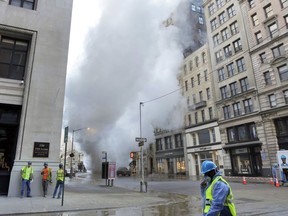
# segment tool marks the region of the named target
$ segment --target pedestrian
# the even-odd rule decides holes
[[[32,197],[31,194],[30,182],[33,181],[33,169],[31,165],[32,165],[32,162],[30,161],[28,161],[28,165],[27,166],[23,166],[21,170],[21,176],[22,180],[21,189],[21,198],[23,198],[25,187],[26,185],[27,191],[27,197]]]
[[[56,184],[53,195],[53,198],[55,198],[57,193],[58,187],[59,189],[57,198],[60,199],[64,184],[64,175],[63,164],[59,164],[59,169],[57,170],[56,179]]]
[[[52,182],[52,175],[51,168],[48,168],[48,163],[45,162],[43,166],[44,166],[44,167],[41,172],[42,178],[42,183],[43,193],[43,197],[46,197],[47,193],[48,186],[49,185],[47,184]]]
[[[201,172],[204,176],[204,180],[201,183],[201,194],[203,199],[202,206],[203,212],[203,216],[236,216],[236,210],[235,206],[233,202],[233,197],[232,190],[230,186],[226,180],[222,178],[221,174],[216,165],[216,164],[211,161],[206,160],[202,163]]]

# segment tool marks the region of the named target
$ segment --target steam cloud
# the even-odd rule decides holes
[[[76,148],[85,154],[85,163],[88,169],[99,170],[101,167],[102,151],[108,152],[108,161],[116,161],[117,167],[129,165],[129,151],[139,151],[135,138],[140,136],[140,102],[144,102],[142,109],[142,137],[148,138],[148,143],[154,141],[153,127],[161,127],[166,129],[179,128],[183,123],[183,109],[181,105],[183,101],[180,95],[180,90],[174,93],[156,100],[149,101],[179,88],[177,78],[182,60],[183,60],[182,51],[189,41],[185,30],[173,25],[166,28],[163,23],[173,12],[182,13],[178,22],[187,22],[183,17],[188,16],[189,6],[188,1],[158,0],[124,0],[120,2],[115,0],[97,0],[97,6],[94,0],[85,0],[85,4],[80,0],[74,0],[74,8],[72,21],[69,59],[65,100],[64,125],[69,126],[69,130],[88,127],[93,129],[75,132],[74,144],[76,144]],[[174,13],[173,18],[177,23],[177,17]]]

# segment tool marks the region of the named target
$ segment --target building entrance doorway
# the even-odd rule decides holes
[[[21,110],[21,106],[10,105],[0,104],[0,195],[7,195],[8,191],[10,178],[10,174],[12,169],[15,157],[16,148],[19,125],[20,114]]]

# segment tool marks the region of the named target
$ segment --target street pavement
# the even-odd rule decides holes
[[[67,179],[65,186],[64,206],[61,206],[61,199],[53,199],[51,195],[46,198],[42,197],[23,198],[15,197],[0,197],[0,215],[15,215],[24,214],[29,215],[34,214],[43,215],[50,213],[51,216],[62,211],[63,215],[85,215],[80,213],[86,211],[88,215],[144,215],[148,216],[153,215],[163,215],[176,216],[181,215],[186,216],[190,215],[201,216],[201,198],[199,192],[191,192],[191,195],[186,195],[162,191],[152,190],[145,193],[140,193],[139,190],[117,186],[109,187],[105,186],[105,180],[99,180],[89,181],[79,178]],[[238,215],[248,216],[265,215],[265,216],[287,214],[288,210],[287,201],[287,187],[274,187],[273,185],[260,183],[248,183],[244,185],[240,182],[236,183],[232,182],[231,185],[233,189]],[[193,184],[196,189],[201,181],[194,181],[186,179],[179,180],[169,180],[174,181],[179,185],[183,184]],[[66,212],[70,212],[70,214],[64,214]],[[127,181],[131,180],[127,177]],[[162,180],[164,185],[165,180]]]

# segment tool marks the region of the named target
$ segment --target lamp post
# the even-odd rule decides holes
[[[72,172],[73,172],[73,168],[72,164],[74,155],[73,150],[74,152],[73,146],[74,148],[74,133],[78,131],[80,131],[88,128],[78,128],[80,129],[76,129],[72,131],[72,140],[71,147],[70,162],[70,178],[71,178],[73,177]]]
[[[144,191],[143,190],[144,182],[144,171],[143,156],[143,148],[141,147],[143,147],[141,144],[140,150],[141,160],[140,158],[141,162],[141,177],[140,188],[140,192]],[[141,107],[145,104],[142,102],[139,103],[140,117],[140,140],[142,137],[142,122]]]

